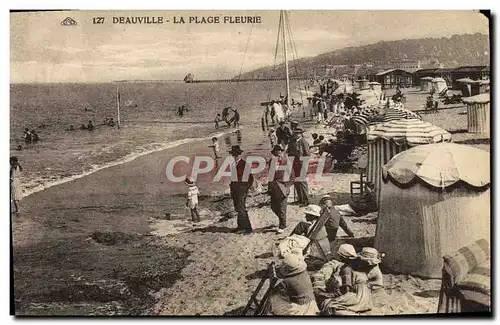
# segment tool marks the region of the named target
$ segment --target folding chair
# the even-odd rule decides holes
[[[261,279],[256,289],[253,293],[243,311],[241,314],[242,316],[246,316],[249,311],[253,306],[254,309],[253,316],[265,316],[269,311],[270,304],[269,300],[271,293],[272,288],[276,286],[278,279],[276,272],[275,264],[273,261],[268,267],[268,271]],[[257,298],[264,285],[267,280],[269,280],[269,287],[260,301]],[[268,276],[272,274],[271,278]]]
[[[279,280],[276,273],[275,263],[274,262],[269,265],[268,270],[261,280],[250,298],[241,315],[245,317],[252,307],[254,308],[253,316],[265,316],[269,311],[270,304],[269,299],[272,290],[276,285]],[[322,256],[323,261],[325,262],[329,261],[328,257],[319,243],[315,238],[330,216],[330,208],[325,208],[323,212],[313,225],[306,237],[310,239],[310,241],[303,251],[305,255],[311,244],[314,244]],[[265,282],[269,280],[269,286],[263,297],[260,301],[257,298],[265,283]],[[272,274],[271,278],[268,276]]]

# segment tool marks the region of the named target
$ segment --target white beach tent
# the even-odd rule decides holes
[[[440,77],[432,79],[431,84],[432,82],[432,91],[437,94],[441,94],[446,92],[447,90],[447,85],[446,81],[442,78],[438,78]]]
[[[431,77],[427,77],[429,76],[421,78],[420,79],[421,91],[429,91],[431,87],[431,81],[434,79]]]
[[[397,119],[375,125],[373,128],[369,128],[367,133],[368,151],[367,181],[374,184],[376,196],[375,199],[378,202],[380,198],[381,178],[381,167],[391,160],[395,155],[412,147],[425,144],[451,141],[451,134],[445,130],[419,119]]]
[[[490,93],[486,93],[462,99],[467,105],[468,133],[480,133],[490,135]]]
[[[369,89],[364,89],[366,90],[361,90],[357,92],[360,96],[359,98],[364,101],[363,104],[365,106],[369,106],[367,107],[378,105],[379,103],[380,94],[373,90]]]
[[[426,277],[441,278],[442,256],[450,253],[481,238],[490,239],[490,156],[488,152],[469,146],[450,143],[439,143],[418,146],[396,155],[383,168],[383,179],[374,246],[381,252],[387,253],[382,264],[392,271]]]
[[[378,82],[370,82],[369,85],[370,89],[374,91],[379,94],[379,98],[382,93],[382,91],[381,84]]]

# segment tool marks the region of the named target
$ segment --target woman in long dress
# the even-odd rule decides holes
[[[23,197],[21,181],[20,176],[22,169],[21,165],[20,165],[17,157],[10,157],[10,176],[11,194],[11,198],[14,203],[15,211],[16,214],[19,213],[19,202]]]

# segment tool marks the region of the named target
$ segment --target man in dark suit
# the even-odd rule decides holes
[[[288,155],[294,157],[293,171],[294,179],[294,186],[297,193],[298,200],[297,202],[301,206],[305,206],[309,205],[307,176],[306,174],[302,175],[304,179],[299,179],[303,163],[300,158],[304,156],[311,156],[310,149],[308,142],[303,138],[303,129],[299,128],[294,130],[294,136],[290,142],[288,149]]]
[[[271,209],[277,216],[279,220],[279,226],[277,232],[278,234],[283,233],[286,226],[286,220],[287,200],[290,190],[288,183],[284,176],[285,172],[284,170],[278,170],[277,166],[275,166],[275,171],[274,175],[270,175],[268,190],[268,194],[270,195],[271,202]],[[283,155],[284,149],[279,145],[275,145],[270,153],[278,159],[275,161],[271,160],[271,163],[275,163],[281,167],[285,166],[287,163],[287,159]]]
[[[319,203],[323,211],[328,209],[330,214],[330,218],[325,222],[325,227],[328,237],[329,241],[332,242],[337,238],[337,234],[339,227],[343,229],[347,235],[351,237],[355,237],[355,234],[341,214],[333,207],[333,203],[331,197],[328,195],[324,195],[321,199]]]
[[[237,213],[237,227],[234,231],[241,234],[251,234],[253,230],[251,224],[246,207],[246,200],[248,192],[254,181],[253,175],[250,173],[247,180],[243,179],[245,169],[250,167],[245,160],[241,158],[242,150],[239,145],[233,145],[229,152],[234,158],[236,176],[236,180],[232,180],[230,184],[230,191],[234,206],[234,208]]]

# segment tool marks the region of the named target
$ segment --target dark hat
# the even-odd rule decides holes
[[[293,133],[300,133],[301,134],[305,132],[302,128],[297,128],[293,130]]]
[[[279,123],[280,125],[285,123],[285,119],[284,121],[283,119],[279,121]]]
[[[271,151],[272,152],[280,151],[284,151],[283,147],[280,145],[274,145]]]
[[[195,185],[195,182],[193,178],[191,177],[186,177],[185,182],[186,185],[191,186]]]
[[[243,152],[239,145],[233,145],[230,151],[228,152],[232,154],[234,153],[239,154],[243,153]]]

